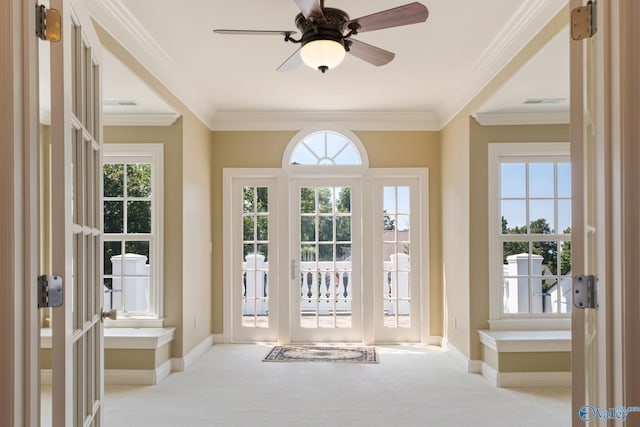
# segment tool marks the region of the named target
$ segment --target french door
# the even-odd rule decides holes
[[[54,273],[64,278],[63,305],[52,310],[52,410],[53,426],[98,426],[102,425],[103,369],[103,353],[101,243],[102,210],[100,206],[102,129],[100,44],[81,0],[51,0],[51,8],[58,10],[62,17],[62,40],[51,44],[51,132],[52,268]]]
[[[426,206],[428,184],[426,170],[372,170],[370,178],[337,177],[289,178],[279,170],[227,169],[224,173],[225,202],[224,237],[225,293],[228,297],[226,321],[228,340],[234,342],[268,341],[273,342],[428,342],[428,244]]]
[[[290,304],[291,340],[295,342],[339,341],[362,341],[362,281],[361,242],[362,236],[361,189],[359,180],[343,179],[301,179],[294,181],[289,193],[291,204],[290,237],[291,272],[290,279]]]
[[[373,298],[373,321],[375,342],[417,342],[422,340],[421,331],[427,330],[426,319],[428,300],[422,278],[428,269],[428,257],[423,256],[423,239],[422,210],[421,180],[417,177],[393,177],[385,176],[373,180],[373,209],[371,234],[373,238],[370,245],[374,276],[370,281],[373,285],[371,291]]]
[[[234,179],[232,183],[231,205],[233,205],[229,240],[231,244],[230,248],[232,264],[230,275],[232,304],[231,311],[233,329],[232,341],[278,341],[278,297],[279,293],[278,266],[278,244],[279,239],[278,226],[279,210],[277,177],[265,175]]]

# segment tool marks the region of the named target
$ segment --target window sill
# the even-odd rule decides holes
[[[565,352],[571,350],[571,330],[522,330],[518,331],[512,330],[504,330],[500,331],[492,330],[479,330],[480,341],[487,347],[499,353],[502,352]]]
[[[171,342],[174,338],[175,328],[126,328],[121,327],[117,328],[104,328],[104,349],[158,349]],[[51,329],[44,327],[41,331],[41,348],[48,349],[52,348]]]

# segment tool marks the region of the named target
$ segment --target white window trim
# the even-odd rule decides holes
[[[502,301],[501,287],[496,284],[501,282],[502,272],[502,254],[499,237],[496,231],[501,229],[500,186],[500,164],[503,159],[509,159],[520,158],[524,161],[531,161],[538,157],[547,160],[554,156],[558,156],[561,161],[567,160],[570,153],[570,144],[566,142],[524,143],[489,143],[488,152],[488,190],[489,220],[488,224],[489,246],[489,277],[490,299],[490,314],[489,325],[491,330],[527,330],[546,329],[551,330],[570,329],[570,314],[536,314],[520,313],[504,314],[501,309]]]
[[[163,327],[164,290],[163,273],[164,259],[163,255],[164,205],[164,146],[160,143],[142,144],[126,143],[124,144],[104,144],[103,155],[103,164],[116,163],[138,163],[147,162],[152,164],[152,224],[150,250],[154,255],[154,261],[151,265],[152,285],[154,292],[150,292],[151,296],[150,307],[155,316],[125,315],[118,312],[118,320],[105,320],[105,327]]]

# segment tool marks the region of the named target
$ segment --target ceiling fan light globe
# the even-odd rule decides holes
[[[321,70],[332,69],[339,65],[343,60],[346,54],[344,46],[339,42],[331,40],[315,40],[307,43],[301,48],[301,55],[303,62],[311,68],[316,70],[320,69]]]

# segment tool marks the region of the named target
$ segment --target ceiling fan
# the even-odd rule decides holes
[[[324,7],[324,0],[294,0],[301,12],[295,17],[295,25],[302,34],[300,39],[293,38],[295,31],[232,30],[226,29],[216,29],[213,33],[239,35],[284,35],[284,41],[302,45],[288,59],[277,68],[278,71],[288,71],[294,69],[302,62],[324,73],[340,64],[347,52],[370,64],[381,66],[391,62],[396,54],[352,38],[359,33],[412,24],[426,21],[429,14],[426,6],[418,2],[408,4],[355,19],[351,19],[347,13],[339,9]]]

